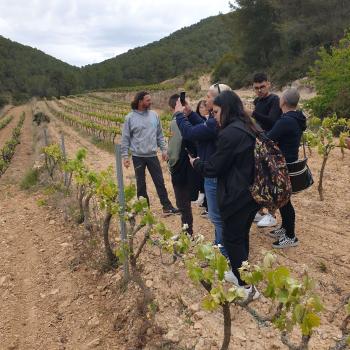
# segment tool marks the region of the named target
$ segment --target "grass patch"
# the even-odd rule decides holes
[[[37,169],[29,169],[25,174],[20,184],[20,188],[23,190],[27,190],[37,185],[37,184],[39,180],[39,170]]]
[[[96,137],[92,137],[91,140],[92,144],[93,144],[97,147],[112,154],[116,153],[115,152],[115,144],[111,143],[113,142],[104,141]]]
[[[42,207],[46,205],[47,205],[47,201],[44,199],[38,199],[37,201],[37,205],[40,207]]]

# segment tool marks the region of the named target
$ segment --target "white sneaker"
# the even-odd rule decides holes
[[[264,218],[265,214],[261,214],[258,212],[257,212],[254,219],[254,222],[258,222]]]
[[[199,194],[197,200],[191,203],[198,205],[199,207],[202,203],[203,204],[205,196],[204,193],[199,192]]]
[[[232,271],[233,270],[228,270],[230,271],[225,271],[224,276],[224,278],[227,282],[232,283],[237,286],[239,286],[238,280],[237,278]]]
[[[248,299],[255,300],[259,298],[260,297],[260,293],[254,285],[251,285],[249,288],[241,287],[243,290],[246,296],[243,300],[243,301],[247,301]]]
[[[277,225],[277,221],[275,217],[270,214],[266,214],[257,224],[258,227],[270,227],[275,226]]]

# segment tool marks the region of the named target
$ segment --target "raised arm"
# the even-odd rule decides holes
[[[183,138],[186,140],[197,141],[209,140],[213,140],[217,138],[217,134],[218,132],[216,122],[214,118],[210,118],[206,121],[199,117],[201,119],[201,123],[195,124],[197,125],[192,125],[190,121],[185,117],[183,113],[176,113],[176,118],[177,124],[179,128]]]

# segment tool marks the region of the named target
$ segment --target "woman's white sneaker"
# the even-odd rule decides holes
[[[258,212],[257,212],[254,219],[254,222],[258,222],[264,218],[265,214],[261,214]]]
[[[252,285],[248,288],[244,287],[240,287],[244,290],[245,295],[246,295],[243,301],[251,300],[255,300],[259,298],[260,297],[260,293],[254,285]]]
[[[227,282],[232,283],[237,286],[239,286],[239,283],[237,278],[232,271],[233,270],[228,270],[230,271],[225,271],[224,276],[224,278]]]
[[[262,228],[263,227],[270,227],[275,226],[277,225],[277,221],[275,217],[270,214],[266,214],[257,224],[257,226]]]

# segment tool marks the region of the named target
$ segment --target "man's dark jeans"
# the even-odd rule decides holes
[[[147,168],[151,176],[161,203],[164,209],[170,209],[173,207],[168,197],[167,191],[165,187],[164,180],[161,167],[157,156],[151,157],[139,157],[133,156],[132,158],[136,177],[137,185],[137,196],[146,198],[149,206],[149,198],[147,194],[145,169]]]

